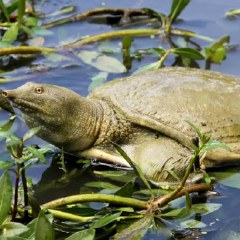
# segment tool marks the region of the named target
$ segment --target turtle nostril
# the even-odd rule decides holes
[[[16,98],[16,92],[13,90],[4,90],[6,91],[2,91],[2,96],[8,98],[10,100],[12,100]]]
[[[8,97],[8,95],[7,91],[2,91],[2,96],[4,97]]]

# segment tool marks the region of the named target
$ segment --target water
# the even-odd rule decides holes
[[[88,87],[91,81],[91,77],[97,74],[100,71],[74,58],[73,60],[60,63],[54,63],[41,56],[30,59],[15,57],[9,63],[5,63],[0,69],[5,71],[0,76],[7,78],[12,78],[21,77],[20,80],[11,82],[1,83],[0,88],[5,89],[14,88],[28,81],[56,84],[65,86],[75,91],[84,96],[88,95]],[[206,1],[208,0],[193,0],[181,15],[182,20],[175,27],[190,30],[217,39],[225,35],[230,35],[230,43],[236,46],[236,50],[228,52],[226,60],[220,65],[212,65],[212,70],[239,76],[240,61],[239,60],[239,45],[240,33],[239,28],[240,18],[233,20],[227,19],[224,15],[227,10],[239,8],[239,0],[234,0],[230,1],[218,0]],[[95,167],[89,168],[83,173],[74,166],[72,166],[67,178],[63,178],[63,172],[59,166],[54,160],[51,164],[52,155],[49,155],[47,166],[38,165],[26,171],[28,176],[33,178],[35,195],[40,203],[71,194],[91,191],[84,185],[90,181],[101,181],[102,177],[94,173],[103,167]],[[235,233],[240,231],[239,226],[239,213],[238,209],[239,203],[238,196],[240,193],[237,188],[228,187],[220,183],[215,185],[215,191],[220,194],[207,198],[206,201],[212,203],[221,203],[222,207],[217,211],[213,213],[202,217],[202,221],[208,226],[202,230],[207,234],[200,234],[200,239],[225,239],[229,236],[233,239],[238,239]],[[153,0],[111,1],[113,0],[101,1],[68,1],[40,1],[36,7],[37,11],[43,12],[47,16],[63,6],[67,6],[72,5],[76,6],[75,12],[82,12],[99,7],[139,8],[146,7],[151,8],[157,11],[168,13],[171,1],[165,0],[159,1]],[[60,46],[63,42],[68,43],[79,38],[79,37],[114,30],[114,27],[104,24],[99,24],[91,22],[78,22],[52,28],[53,33],[45,38],[44,46]],[[155,231],[151,231],[146,235],[144,239],[183,239],[183,236],[188,236],[188,239],[199,239],[191,235],[197,236],[198,231],[183,231],[170,237],[169,229],[178,230],[177,223],[171,222],[167,222],[168,229]],[[158,37],[152,38],[135,38],[133,45],[135,50],[168,45],[162,41]],[[94,50],[98,51],[98,47],[107,48],[110,46],[120,52],[115,55],[121,60],[120,44],[120,40],[114,40],[109,43],[97,43],[83,47],[87,50]],[[145,57],[139,64],[138,60],[133,60],[133,67],[129,72],[120,74],[109,74],[107,81],[109,81],[117,77],[122,77],[130,75],[141,65],[146,64],[154,59]],[[17,120],[14,127],[16,135],[21,136],[27,131],[26,125],[22,121]],[[1,142],[0,157],[3,160],[9,157],[3,147],[5,145]],[[34,143],[41,146],[47,143],[35,137],[28,143]],[[1,121],[8,119],[9,115],[5,111],[0,111],[0,117]],[[194,40],[203,47],[209,44],[201,40]],[[48,17],[42,21],[48,22],[61,17]],[[167,60],[167,65],[172,64],[173,59]],[[205,62],[199,62],[199,65],[203,68]]]

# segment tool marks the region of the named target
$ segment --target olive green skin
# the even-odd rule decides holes
[[[42,126],[42,130],[37,134],[43,139],[59,147],[63,147],[65,151],[88,158],[94,158],[124,166],[130,166],[117,152],[109,142],[113,141],[119,144],[136,164],[138,164],[147,177],[157,183],[172,181],[172,177],[167,170],[174,171],[179,177],[183,175],[192,153],[193,144],[196,134],[188,122],[192,123],[199,128],[202,133],[211,134],[212,138],[227,144],[233,151],[214,150],[202,158],[200,164],[202,168],[220,165],[230,165],[240,162],[240,78],[205,70],[185,68],[175,68],[169,67],[139,75],[114,80],[96,89],[86,98],[82,97],[70,90],[53,85],[28,83],[14,90],[5,91],[5,95],[11,99],[16,107],[23,112],[28,127]]]

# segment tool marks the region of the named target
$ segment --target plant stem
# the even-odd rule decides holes
[[[140,209],[147,209],[149,206],[148,202],[143,201],[131,198],[124,197],[112,195],[102,194],[77,194],[79,195],[74,195],[63,198],[57,199],[42,205],[41,208],[54,208],[70,204],[78,203],[83,202],[105,202],[120,205],[128,206]]]
[[[122,30],[111,32],[104,33],[87,37],[83,39],[77,41],[73,43],[68,44],[63,46],[64,48],[68,48],[79,47],[85,44],[94,43],[92,42],[101,41],[106,39],[119,38],[129,36],[148,36],[160,34],[158,29],[133,29],[131,30]]]
[[[20,167],[18,163],[17,165],[17,169],[16,173],[15,186],[14,194],[13,207],[11,219],[13,222],[16,218],[16,217],[18,210],[18,191],[19,187],[20,173]]]
[[[96,218],[97,218],[97,216],[93,217],[85,217],[69,213],[63,212],[58,210],[48,209],[48,213],[49,212],[55,217],[62,219],[71,221],[84,222],[88,222]]]
[[[174,199],[175,199],[177,194],[182,190],[189,175],[190,174],[193,167],[194,163],[198,157],[197,153],[195,153],[193,157],[191,159],[187,168],[186,169],[185,173],[178,187],[172,192],[160,198],[159,198],[152,203],[158,208],[162,207],[167,204]]]
[[[20,169],[21,173],[22,183],[23,187],[24,201],[24,216],[25,220],[27,220],[29,216],[28,214],[28,210],[27,209],[29,205],[28,193],[27,182],[26,178],[26,174],[24,166],[24,163],[21,163],[21,171]]]
[[[57,51],[54,48],[40,47],[21,46],[16,46],[18,47],[9,47],[0,49],[0,56],[12,54],[28,54],[45,53],[49,53]]]
[[[211,38],[206,36],[197,34],[194,32],[186,30],[178,29],[174,29],[172,28],[170,32],[171,32],[171,34],[179,36],[192,37],[197,38],[208,42],[212,42],[215,40]]]
[[[98,8],[91,10],[83,13],[77,14],[73,16],[61,19],[47,24],[43,25],[43,27],[48,28],[57,26],[63,24],[72,22],[81,21],[93,16],[98,15],[104,15],[108,14],[115,15],[122,15],[124,18],[126,15],[131,17],[136,16],[140,16],[147,15],[147,12],[143,9],[136,9],[118,8]]]

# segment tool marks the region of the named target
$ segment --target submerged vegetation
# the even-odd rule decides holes
[[[119,152],[130,164],[133,168],[135,173],[122,187],[103,181],[101,187],[99,183],[89,183],[93,189],[102,190],[98,193],[78,194],[53,200],[43,204],[39,204],[31,191],[33,183],[26,173],[26,169],[41,163],[46,163],[45,155],[52,150],[48,147],[29,146],[27,140],[34,136],[39,129],[35,128],[30,130],[20,138],[12,133],[13,122],[17,118],[11,106],[0,98],[2,108],[11,113],[10,120],[0,126],[0,140],[5,142],[5,146],[11,157],[10,159],[0,161],[0,168],[2,172],[0,179],[0,236],[4,239],[56,239],[56,231],[62,232],[67,240],[82,239],[93,239],[97,237],[103,239],[111,236],[115,239],[141,239],[149,228],[154,229],[160,228],[170,220],[177,220],[181,226],[188,227],[193,229],[204,226],[204,222],[197,219],[191,220],[190,216],[210,213],[219,209],[222,205],[212,203],[192,204],[190,193],[201,193],[212,189],[211,177],[205,174],[204,181],[198,184],[186,185],[186,180],[203,154],[212,149],[219,147],[227,149],[225,145],[211,139],[210,136],[202,135],[199,129],[191,123],[189,123],[195,131],[199,141],[194,150],[194,154],[182,180],[177,178],[173,172],[169,172],[176,180],[176,186],[170,186],[162,189],[152,185],[118,145],[113,144]],[[131,69],[133,59],[141,60],[150,55],[155,60],[138,68],[135,73],[161,68],[167,64],[167,59],[174,56],[174,61],[172,65],[185,66],[197,66],[197,60],[205,61],[205,66],[208,70],[212,64],[220,64],[226,57],[230,38],[226,35],[220,39],[214,39],[186,30],[176,28],[181,13],[189,4],[191,0],[173,0],[169,14],[159,13],[152,9],[123,9],[101,8],[78,14],[48,23],[40,23],[43,16],[34,10],[34,5],[23,0],[13,1],[9,6],[0,0],[1,16],[0,28],[3,32],[0,43],[0,65],[5,66],[6,62],[10,62],[12,57],[18,55],[25,58],[34,58],[37,54],[41,54],[52,62],[70,61],[77,59],[101,71],[101,72],[92,78],[92,82],[89,87],[90,91],[105,81],[109,73],[122,73]],[[116,26],[123,29],[84,37],[69,43],[62,43],[58,46],[44,46],[44,41],[40,40],[35,36],[46,36],[51,33],[51,28],[72,22],[83,21],[95,16],[104,16],[109,14],[114,20]],[[109,50],[95,51],[83,48],[87,44],[113,39],[114,38],[122,39],[122,63],[114,55],[114,51]],[[132,45],[133,39],[140,36],[161,37],[167,43],[163,46],[133,51]],[[119,171],[102,171],[97,173],[106,178],[115,179],[124,172]],[[54,14],[60,15],[73,11],[74,7],[65,7]],[[178,206],[174,205],[174,200],[185,195],[185,200]],[[203,48],[195,42],[195,38],[205,42],[208,46]],[[68,174],[63,155],[61,155],[61,163],[66,175]],[[227,16],[235,16],[239,14],[239,10],[228,11]],[[19,80],[19,78],[0,78],[1,82]],[[90,167],[88,162],[81,161],[82,170]],[[100,209],[92,207],[92,202],[100,204]],[[148,28],[134,28],[134,25],[145,26],[147,22]],[[176,36],[181,37],[181,41],[174,41]],[[0,74],[5,72],[1,69]],[[73,222],[79,223],[75,226]]]

